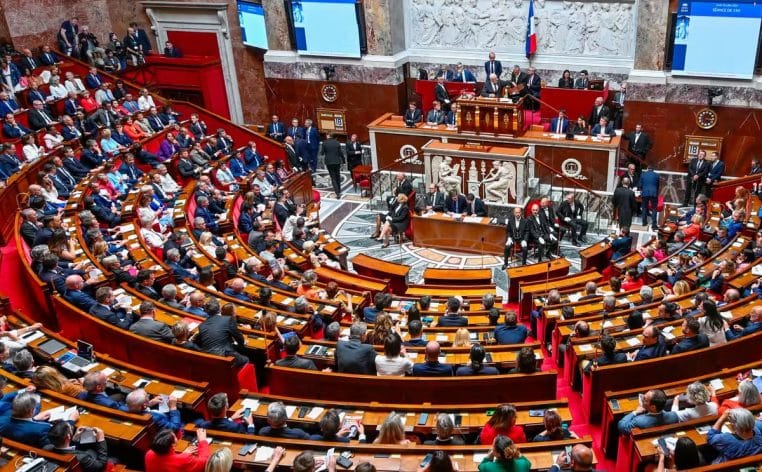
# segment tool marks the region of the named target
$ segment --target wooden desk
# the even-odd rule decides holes
[[[441,213],[434,213],[428,216],[413,216],[414,245],[424,247],[432,247],[480,254],[503,254],[506,237],[505,226],[490,225],[488,217],[465,217],[460,221]]]
[[[376,258],[360,253],[351,260],[354,271],[361,275],[365,275],[379,279],[388,279],[391,291],[396,294],[403,294],[407,289],[407,276],[410,270],[409,265],[395,263]]]
[[[425,284],[437,284],[442,285],[446,284],[457,285],[466,285],[489,284],[492,282],[492,269],[442,269],[429,267],[424,270],[423,276]]]
[[[507,268],[507,274],[509,283],[508,302],[517,302],[519,297],[520,283],[524,283],[549,279],[564,276],[568,273],[571,266],[570,262],[564,258],[560,258],[552,261],[544,261],[534,264],[523,266]],[[522,313],[522,317],[528,317],[529,313]]]
[[[587,282],[600,280],[601,275],[598,271],[590,270],[585,272],[581,272],[570,276],[554,277],[545,280],[533,281],[519,281],[519,298],[522,314],[528,314],[532,308],[532,300],[534,296],[546,294],[551,290],[556,289],[560,290],[565,288],[578,287],[583,287]],[[511,286],[515,281],[511,278]],[[547,267],[547,263],[543,264]]]
[[[506,135],[514,137],[520,136],[524,131],[524,118],[523,113],[525,98],[520,99],[515,103],[509,98],[492,98],[476,96],[472,98],[458,98],[457,103],[457,110],[456,119],[459,132],[466,133],[501,135]]]

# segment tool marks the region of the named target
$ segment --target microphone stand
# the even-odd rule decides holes
[[[552,260],[548,260],[547,262],[546,271],[546,282],[544,291],[546,292],[548,291],[549,279],[549,275],[552,263]]]
[[[481,239],[480,243],[481,261],[481,267],[483,270],[484,266],[484,251],[483,247],[484,243],[484,236],[482,236]]]

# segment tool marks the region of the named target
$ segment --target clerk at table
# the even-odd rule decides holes
[[[422,122],[422,115],[421,110],[417,109],[416,102],[410,102],[406,111],[404,115],[404,121],[407,126],[412,127],[416,124]]]
[[[564,134],[568,131],[569,121],[566,115],[565,109],[560,109],[557,117],[552,118],[550,122],[550,132],[558,134]]]
[[[456,190],[451,190],[449,193],[449,197],[445,205],[445,208],[448,213],[455,214],[459,214],[467,212],[468,208],[467,207],[468,205],[465,197],[457,192]]]
[[[470,216],[475,216],[482,217],[487,216],[487,212],[484,204],[482,200],[477,197],[472,193],[469,193],[466,197],[467,204],[467,208],[466,213]]]
[[[433,101],[433,109],[429,111],[427,115],[426,124],[434,126],[439,125],[444,123],[445,117],[445,112],[441,110],[441,105],[439,101]]]

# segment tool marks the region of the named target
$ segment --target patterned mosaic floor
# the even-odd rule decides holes
[[[321,208],[320,212],[321,226],[349,248],[349,260],[361,252],[373,257],[410,266],[409,282],[420,283],[423,271],[428,267],[447,268],[493,268],[493,280],[498,287],[504,290],[507,286],[507,278],[504,271],[499,270],[503,263],[502,257],[474,254],[430,248],[416,247],[410,242],[402,244],[392,244],[387,248],[382,248],[382,243],[370,238],[375,228],[376,212],[369,209],[367,204],[368,199],[360,196],[353,188],[348,173],[342,173],[342,196],[338,201],[331,187],[327,172],[318,170],[316,177],[316,187],[321,193]],[[572,264],[571,272],[578,272],[580,268],[579,248],[572,246],[567,238],[562,241],[560,251]],[[639,232],[640,239],[645,242],[649,237],[649,232]],[[588,234],[588,241],[598,240],[595,234]],[[530,263],[534,262],[530,253]]]

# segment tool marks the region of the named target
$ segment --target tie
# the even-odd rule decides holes
[[[491,61],[490,64],[490,73],[496,73],[495,70],[494,65],[494,61]]]
[[[65,176],[71,185],[72,185],[76,182],[75,181],[73,178],[64,167],[61,167],[60,170],[63,176],[64,175]]]
[[[640,136],[640,133],[636,133],[634,142],[637,143]]]
[[[562,126],[562,119],[558,119],[557,127],[556,132],[558,134],[562,133],[561,132]]]
[[[458,213],[458,199],[456,199],[455,204],[455,213]]]
[[[703,165],[703,161],[701,160],[699,160],[697,168],[697,170],[700,170],[701,169]]]
[[[42,111],[40,111],[40,113],[42,116],[44,120],[45,124],[49,124],[53,121],[51,120],[50,120],[46,113]]]
[[[308,127],[306,131],[307,143],[309,144],[311,143],[310,138],[311,127]]]

